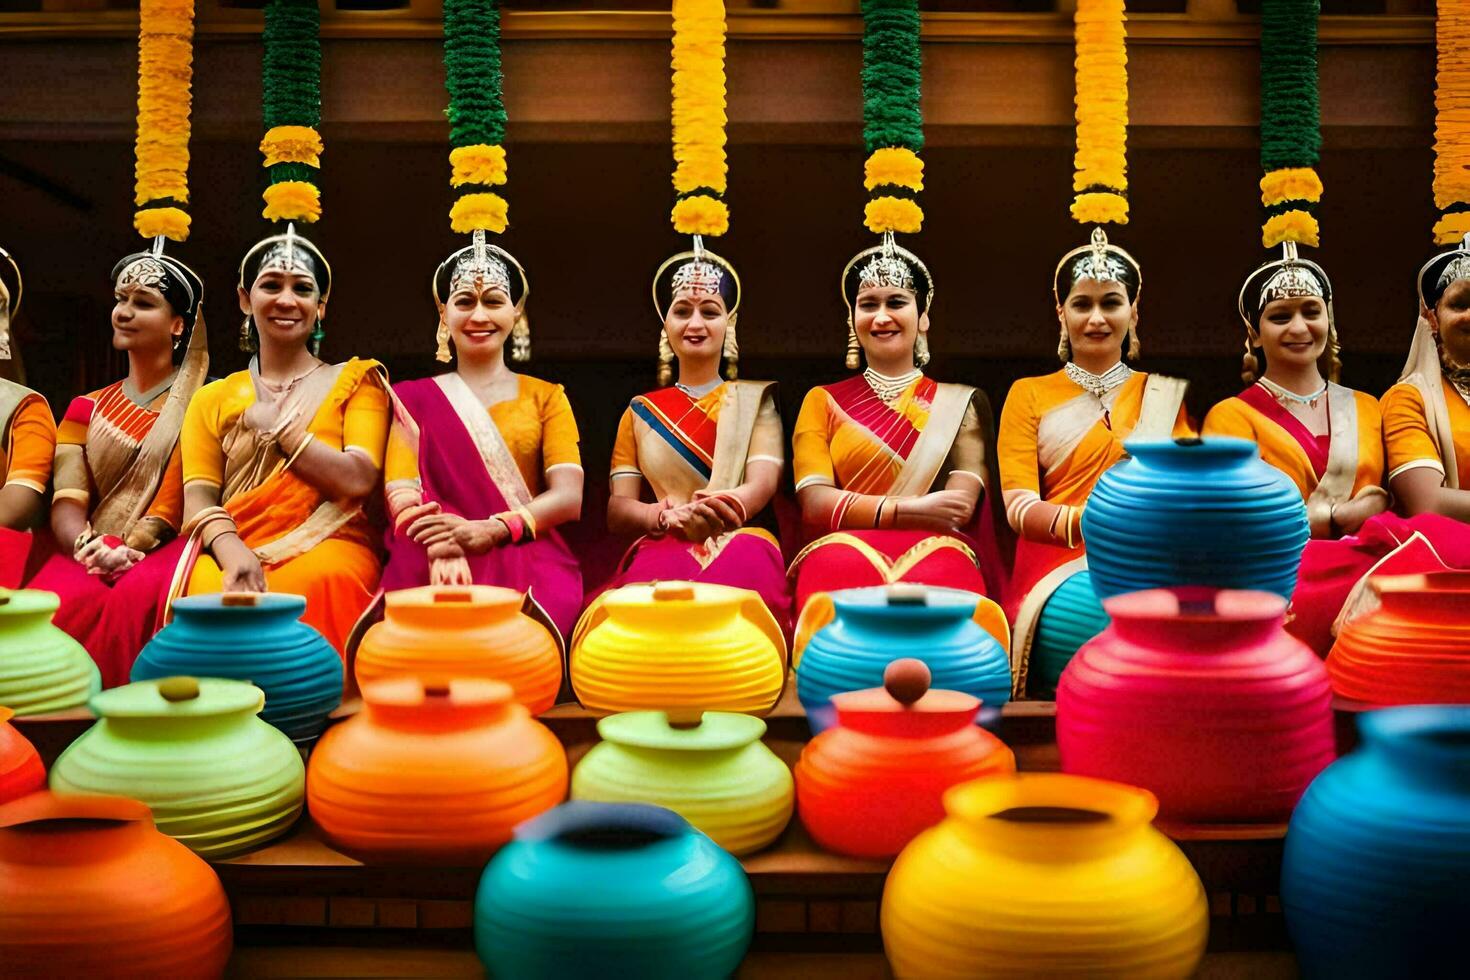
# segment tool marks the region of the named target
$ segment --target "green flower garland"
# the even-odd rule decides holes
[[[862,75],[865,148],[869,155],[865,168],[865,186],[871,196],[865,208],[865,225],[875,233],[916,232],[922,227],[923,213],[916,199],[922,187],[922,162],[917,155],[923,146],[923,120],[921,106],[921,21],[917,0],[863,0],[864,52]]]
[[[318,131],[321,115],[321,79],[320,14],[317,0],[271,0],[265,11],[264,55],[262,71],[264,124],[268,128],[261,145],[270,184],[265,193],[266,219],[312,222],[320,218],[321,206],[318,178],[322,142]]]
[[[498,0],[444,0],[444,62],[449,103],[451,182],[457,196],[451,210],[451,226],[455,232],[489,231],[502,234],[508,225],[508,204],[493,188],[507,182],[507,167],[504,146],[507,118],[503,100],[503,77]]]
[[[1260,157],[1265,175],[1261,180],[1262,202],[1265,208],[1262,243],[1268,247],[1287,241],[1318,246],[1319,230],[1315,213],[1323,188],[1314,168],[1320,157],[1321,141],[1318,88],[1317,25],[1320,8],[1318,0],[1262,0]]]

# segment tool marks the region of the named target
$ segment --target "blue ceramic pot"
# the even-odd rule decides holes
[[[299,743],[315,739],[324,728],[329,714],[342,702],[343,666],[339,654],[316,630],[299,620],[307,604],[302,596],[268,593],[259,595],[209,594],[180,598],[172,604],[173,620],[144,647],[131,672],[133,682],[182,675],[247,680],[263,690],[266,701],[259,717]]]
[[[1261,460],[1256,445],[1244,439],[1215,438],[1127,442],[1130,457],[1113,466],[1098,481],[1083,512],[1082,525],[1094,590],[1103,599],[1128,592],[1189,585],[1270,591],[1289,599],[1294,591],[1302,551],[1309,537],[1305,505],[1296,486],[1283,473]]]
[[[513,840],[490,861],[479,884],[474,911],[475,946],[488,974],[498,977],[529,978],[597,977],[683,980],[732,976],[743,958],[754,932],[754,893],[739,862],[672,811],[644,804],[572,801],[518,826]]]
[[[1470,917],[1470,706],[1411,706],[1360,715],[1361,748],[1326,768],[1309,787],[1293,814],[1285,844],[1281,894],[1288,927],[1305,977],[1378,977],[1447,975],[1463,957],[1463,930]]]
[[[960,590],[905,585],[846,590],[833,593],[834,619],[811,638],[797,667],[797,692],[813,732],[818,734],[835,723],[835,711],[830,700],[834,694],[883,686],[883,674],[890,661],[902,658],[919,658],[931,669],[931,688],[961,691],[979,698],[986,709],[997,709],[1010,698],[1012,682],[1008,656],[1000,644],[973,620],[978,597]]]
[[[1084,568],[1068,577],[1048,598],[1037,621],[1032,641],[1028,673],[1028,690],[1033,698],[1054,699],[1062,671],[1080,647],[1103,631],[1111,622],[1094,590],[1090,572]]]

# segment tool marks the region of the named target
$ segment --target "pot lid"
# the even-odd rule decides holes
[[[397,677],[364,684],[362,688],[363,700],[370,705],[394,708],[461,708],[490,707],[508,704],[514,701],[514,689],[504,682],[486,679],[458,678],[443,684],[426,684],[417,677]]]
[[[136,800],[120,796],[97,794],[60,794],[47,790],[39,790],[0,806],[0,830],[48,821],[65,820],[100,820],[126,822],[152,821],[151,808]]]
[[[508,588],[484,585],[471,585],[457,586],[437,585],[397,590],[386,593],[384,601],[387,608],[392,609],[406,608],[425,609],[463,608],[510,605],[519,608],[524,602],[524,594]]]
[[[11,590],[0,589],[0,616],[15,615],[27,615],[41,613],[53,614],[59,607],[59,596],[55,593],[34,589]]]
[[[839,613],[853,611],[893,610],[921,616],[927,614],[936,618],[952,619],[959,615],[966,617],[973,615],[979,598],[973,593],[962,590],[912,583],[895,583],[888,585],[842,590],[832,593],[832,601]]]
[[[102,692],[91,699],[90,706],[94,713],[103,718],[200,718],[241,712],[255,714],[264,706],[265,699],[262,690],[249,682],[215,678],[199,678],[182,676],[137,682]]]
[[[765,732],[767,727],[764,721],[750,715],[718,711],[692,712],[687,721],[676,714],[673,722],[664,711],[639,711],[616,714],[603,718],[596,725],[601,737],[609,742],[645,748],[691,751],[714,751],[738,748],[756,742]]]
[[[713,604],[740,604],[748,594],[747,590],[717,584],[680,581],[662,581],[649,584],[625,586],[605,593],[602,602],[610,608],[647,607],[654,606],[671,609],[697,607]]]
[[[912,738],[931,737],[962,729],[973,723],[981,705],[980,700],[963,692],[930,688],[931,675],[927,665],[913,657],[890,662],[884,673],[884,686],[837,694],[832,697],[840,726],[873,734]]]
[[[241,610],[264,610],[272,612],[295,611],[299,613],[305,610],[306,600],[302,596],[285,593],[271,593],[225,592],[182,597],[174,600],[170,605],[175,611],[182,610],[189,613],[238,615]]]

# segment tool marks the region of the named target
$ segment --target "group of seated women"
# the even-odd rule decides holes
[[[513,255],[480,239],[450,255],[434,273],[440,360],[454,364],[444,375],[390,384],[382,365],[363,358],[330,365],[317,357],[333,279],[326,257],[292,228],[253,245],[238,267],[242,346],[255,352],[247,369],[209,382],[199,276],[160,249],[125,257],[114,270],[113,346],[128,353],[128,377],[72,401],[57,426],[39,394],[0,380],[0,585],[52,590],[62,597],[56,622],[89,649],[109,686],[126,682],[132,661],[180,594],[272,590],[306,597],[306,619],[343,653],[380,592],[427,584],[491,583],[527,592],[565,637],[595,594],[620,585],[678,578],[753,589],[789,630],[815,595],[902,580],[964,589],[1000,602],[1013,620],[1086,559],[1080,518],[1095,481],[1125,454],[1126,439],[1193,435],[1180,381],[1136,372],[1141,268],[1101,232],[1062,258],[1054,277],[1061,370],[1012,384],[990,453],[990,405],[974,388],[926,376],[933,281],[922,260],[889,238],[853,257],[842,274],[851,376],[806,393],[791,437],[795,492],[805,534],[786,563],[771,513],[785,469],[785,438],[770,383],[735,380],[740,282],[733,265],[700,244],[664,262],[652,285],[660,332],[659,388],[634,398],[622,415],[613,449],[606,526],[632,542],[610,582],[588,582],[556,528],[581,516],[583,483],[577,426],[563,388],[511,370],[529,356],[528,275]],[[1470,248],[1437,255],[1421,273],[1422,315],[1405,379],[1380,400],[1337,385],[1331,284],[1321,267],[1288,251],[1254,271],[1239,295],[1247,334],[1246,389],[1208,412],[1202,434],[1247,437],[1301,489],[1312,527],[1296,614],[1319,647],[1357,578],[1412,539],[1424,547],[1417,560],[1470,566],[1462,525],[1470,516],[1470,349]],[[0,354],[19,277],[12,263],[0,267]],[[1018,538],[1013,562],[1001,539]]]

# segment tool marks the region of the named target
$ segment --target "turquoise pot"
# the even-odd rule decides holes
[[[1084,568],[1068,577],[1046,601],[1034,630],[1028,672],[1028,691],[1033,698],[1053,699],[1063,670],[1081,646],[1102,632],[1109,625],[1110,620],[1095,592],[1090,572]]]
[[[1126,442],[1130,457],[1113,466],[1097,481],[1083,514],[1082,527],[1093,586],[1100,599],[1147,589],[1192,586],[1268,591],[1289,599],[1295,588],[1301,556],[1309,536],[1305,505],[1297,488],[1283,473],[1261,460],[1257,445],[1244,439],[1214,438]]]
[[[650,805],[572,801],[518,826],[514,840],[489,861],[475,900],[474,927],[478,954],[490,976],[521,978],[597,977],[648,980],[729,977],[742,961],[754,931],[754,893],[739,862],[672,811]]]
[[[903,658],[921,659],[931,670],[933,689],[955,690],[977,697],[987,709],[997,709],[1010,698],[1012,683],[1008,656],[1000,643],[973,620],[978,597],[965,591],[930,587],[879,587],[833,592],[834,619],[811,638],[797,667],[797,692],[814,734],[835,725],[835,712],[830,699],[835,694],[883,686],[883,674],[890,661]]]
[[[208,594],[177,599],[172,606],[173,620],[144,647],[131,672],[133,682],[179,675],[246,680],[264,690],[266,701],[260,717],[299,744],[316,738],[324,728],[329,714],[340,704],[343,684],[343,664],[337,652],[316,630],[300,621],[306,599],[295,595],[270,593],[262,594]]]
[[[1306,790],[1291,819],[1285,845],[1280,893],[1288,929],[1304,976],[1328,978],[1452,975],[1464,956],[1463,929],[1470,916],[1470,706],[1431,706],[1394,707],[1359,716],[1360,748],[1324,769]]]

